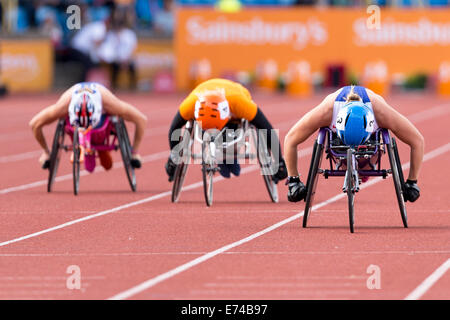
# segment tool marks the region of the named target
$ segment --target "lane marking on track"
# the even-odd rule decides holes
[[[434,251],[430,250],[426,251],[406,251],[343,251],[339,252],[331,251],[272,251],[265,252],[251,251],[250,252],[244,251],[229,251],[222,253],[228,255],[304,255],[368,255],[375,254],[380,255],[389,254],[400,255],[398,254],[407,255],[450,254],[450,250],[438,250]],[[203,255],[209,253],[205,251],[181,251],[177,252],[137,252],[95,253],[15,253],[10,253],[0,254],[0,257],[78,257],[83,256],[95,257],[112,256],[116,257],[125,256],[141,256],[170,255]]]
[[[48,181],[47,179],[42,180],[26,184],[13,187],[6,188],[0,190],[0,195],[18,191],[20,191],[40,186],[47,185]],[[142,157],[142,163],[144,163],[158,160],[169,157],[169,151],[163,151],[156,153],[147,155]],[[55,182],[67,181],[72,179],[72,173],[64,175],[55,178]],[[122,161],[118,161],[113,163],[113,169],[122,168],[124,163]],[[85,176],[91,174],[93,174],[85,170],[80,171],[80,176]],[[94,173],[105,172],[105,170],[99,165]]]
[[[34,158],[38,156],[42,153],[42,150],[37,150],[33,151],[17,154],[5,156],[1,156],[0,159],[0,163],[6,163],[18,161],[28,159]]]
[[[450,269],[450,259],[448,259],[439,267],[428,277],[414,290],[403,300],[417,300],[421,298],[443,275]]]
[[[120,300],[129,298],[146,290],[158,284],[198,265],[216,256],[264,235],[302,217],[305,211],[300,212],[277,223],[251,235],[247,237],[210,252],[157,276],[147,280],[136,286],[117,294],[107,300]],[[426,161],[436,157],[450,150],[450,143],[449,143],[429,152],[424,157],[424,161]],[[316,210],[343,198],[346,197],[346,194],[340,193],[325,201],[313,206],[310,210]],[[360,189],[365,189],[383,180],[380,176],[361,185]],[[408,168],[410,163],[405,163],[402,167]]]
[[[171,191],[167,191],[156,195],[132,202],[116,207],[106,210],[61,224],[53,227],[30,234],[7,241],[0,243],[0,247],[1,247],[17,242],[32,238],[57,230],[85,221],[112,213],[149,202],[154,201],[167,196],[170,196],[172,192]],[[189,185],[182,188],[182,191],[186,191],[198,188],[203,186],[203,181],[199,181]],[[260,169],[259,165],[251,165],[253,166],[246,167],[241,170],[241,175]],[[303,149],[299,153],[299,157],[304,157],[312,152],[312,147]],[[218,182],[226,179],[221,176],[218,176],[214,178],[214,182]]]

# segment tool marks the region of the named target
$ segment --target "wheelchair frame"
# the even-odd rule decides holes
[[[404,227],[408,228],[407,219],[407,213],[403,195],[404,191],[404,181],[402,169],[395,138],[391,138],[388,130],[381,128],[374,132],[366,144],[354,148],[344,145],[335,145],[334,142],[341,142],[337,136],[330,128],[324,127],[319,130],[318,136],[314,144],[306,187],[307,187],[306,201],[303,219],[303,227],[306,228],[308,217],[312,209],[314,197],[316,190],[319,175],[321,174],[327,179],[330,177],[344,176],[343,192],[347,194],[348,201],[350,232],[354,233],[354,199],[355,195],[359,190],[359,177],[381,176],[384,180],[390,173],[392,175],[398,203]],[[381,157],[387,151],[390,163],[390,169],[381,169]],[[320,169],[324,150],[326,154],[326,157],[329,161],[330,169]],[[366,164],[371,166],[371,170],[361,169],[358,168],[360,159],[366,160]],[[370,161],[372,157],[377,157],[374,165]],[[344,163],[348,167],[344,170],[339,169]]]
[[[80,153],[81,149],[80,135],[84,134],[77,125],[73,126],[69,125],[68,118],[63,118],[58,120],[53,141],[50,157],[49,174],[47,187],[47,191],[51,192],[58,168],[61,155],[61,150],[67,151],[72,150],[73,154],[72,175],[73,173],[73,190],[75,195],[78,195],[79,191],[80,165]],[[136,191],[136,178],[134,170],[131,164],[132,151],[128,133],[123,119],[116,116],[106,116],[104,123],[100,128],[92,129],[92,133],[104,133],[105,139],[103,144],[91,144],[90,149],[95,152],[98,151],[108,151],[120,149],[123,162],[127,177],[132,191]],[[64,144],[64,136],[67,135],[71,136],[72,144]],[[113,135],[112,141],[109,137]]]
[[[189,161],[201,159],[204,197],[207,206],[211,206],[213,202],[213,181],[215,173],[219,171],[217,155],[219,149],[223,151],[222,155],[227,156],[227,150],[233,149],[235,159],[253,159],[257,156],[265,184],[272,202],[278,202],[278,193],[276,183],[274,182],[270,173],[270,166],[272,162],[272,158],[267,150],[262,150],[261,146],[266,146],[264,136],[258,135],[255,128],[249,124],[247,120],[241,119],[235,132],[239,131],[232,141],[224,141],[220,147],[221,139],[230,128],[226,127],[214,135],[207,131],[204,134],[197,122],[192,120],[187,122],[181,138],[183,145],[179,154],[180,160],[175,171],[174,180],[172,191],[172,202],[178,202],[179,197],[186,173]],[[194,142],[201,143],[201,153],[194,153]],[[251,153],[249,150],[252,144],[251,139],[256,150],[256,155]],[[238,153],[240,146],[244,143],[244,154]],[[251,130],[249,135],[247,130]]]

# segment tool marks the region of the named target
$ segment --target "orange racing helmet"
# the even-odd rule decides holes
[[[195,113],[194,113],[196,121],[199,122],[203,130],[213,129],[222,130],[223,128],[231,118],[230,112],[230,108],[225,94],[225,90],[223,89],[207,90],[197,94],[198,99],[195,105]]]

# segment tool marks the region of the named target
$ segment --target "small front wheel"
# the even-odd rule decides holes
[[[202,167],[203,187],[204,191],[205,201],[208,207],[212,205],[213,201],[213,186],[214,170],[213,155],[211,154],[210,141],[203,141],[202,148]]]
[[[352,233],[354,233],[354,197],[355,193],[356,177],[354,176],[353,159],[352,150],[349,148],[347,151],[347,163],[346,182],[348,202],[349,217],[350,231]]]

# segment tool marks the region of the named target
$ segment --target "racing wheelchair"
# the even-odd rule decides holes
[[[218,164],[225,160],[229,160],[236,161],[242,159],[252,160],[257,158],[264,181],[270,198],[272,202],[278,202],[278,195],[277,186],[272,177],[273,169],[273,164],[277,162],[267,149],[266,139],[265,135],[257,132],[256,128],[250,125],[247,120],[241,119],[225,126],[222,130],[209,131],[203,131],[197,122],[192,120],[187,122],[180,136],[180,142],[172,151],[177,159],[177,164],[174,176],[171,201],[178,202],[179,198],[189,163],[199,161],[200,159],[203,182],[203,188],[205,201],[207,206],[211,206],[213,202],[213,186],[214,176],[216,172],[220,171]],[[202,147],[196,148],[196,143]]]
[[[84,150],[93,153],[97,156],[97,151],[110,151],[120,149],[121,154],[127,177],[132,191],[136,191],[136,178],[133,166],[131,165],[132,151],[128,133],[123,119],[116,116],[111,116],[105,115],[102,125],[98,128],[88,130],[70,125],[68,118],[59,119],[56,128],[50,155],[49,168],[49,174],[47,187],[47,191],[51,192],[58,168],[61,154],[61,150],[73,152],[72,170],[73,176],[73,191],[76,196],[79,191],[80,167],[81,152]],[[72,144],[64,144],[65,135],[68,135],[72,141]]]
[[[395,138],[391,138],[388,130],[380,128],[374,132],[366,143],[357,147],[353,148],[343,144],[335,132],[325,126],[319,130],[318,136],[314,144],[306,186],[307,190],[303,220],[303,227],[306,228],[309,215],[311,211],[316,190],[319,175],[323,175],[326,180],[330,177],[344,176],[343,192],[347,194],[349,216],[350,232],[354,233],[354,203],[355,195],[359,190],[360,178],[365,177],[378,176],[384,179],[391,173],[392,176],[398,204],[404,228],[408,228],[407,219],[407,213],[403,194],[405,190],[403,173]],[[387,151],[391,168],[387,169],[381,169],[381,158]],[[329,163],[329,169],[320,168],[324,152]]]

